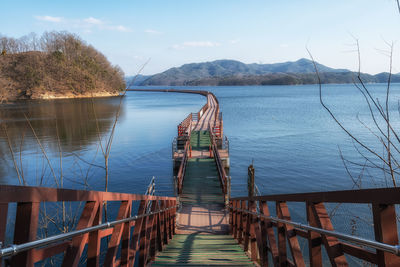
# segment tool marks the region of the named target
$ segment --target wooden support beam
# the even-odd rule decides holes
[[[0,242],[4,247],[5,243],[5,236],[7,223],[8,207],[8,203],[0,203]],[[0,256],[0,267],[2,266],[2,260]]]
[[[293,259],[295,265],[299,267],[305,267],[305,264],[301,250],[296,233],[295,234],[294,228],[293,226],[288,224],[284,224],[285,233],[287,237],[289,246]],[[279,205],[278,205],[282,219],[286,220],[291,221],[290,213],[287,204],[284,202],[279,202]]]
[[[321,248],[322,240],[321,235],[317,233],[312,231],[308,231],[307,236],[308,241],[309,253],[310,267],[322,267],[322,252]],[[313,217],[312,204],[308,202],[306,204],[307,220],[310,226],[317,227],[319,227],[317,222],[314,216]]]
[[[398,245],[399,241],[398,237],[396,212],[393,204],[389,205],[385,204],[372,204],[373,213],[374,227],[375,237],[376,241],[384,243],[391,245]],[[400,266],[400,257],[390,253],[377,250],[378,264],[379,267],[391,267]]]
[[[348,266],[348,264],[341,247],[340,243],[336,237],[331,236],[327,236],[322,234],[321,236],[332,266],[334,267],[339,266]],[[323,203],[314,203],[310,204],[312,211],[313,218],[316,222],[318,227],[330,231],[334,231],[334,229],[329,216]]]
[[[82,253],[86,243],[88,239],[89,234],[85,234],[80,236],[74,237],[72,240],[72,245],[67,251],[64,258],[62,265],[63,267],[72,266],[77,266]],[[92,226],[99,207],[99,202],[91,201],[86,202],[86,203],[81,215],[81,216],[76,228],[78,230]]]
[[[21,202],[17,204],[16,217],[14,235],[14,244],[20,244],[36,240],[37,234],[38,221],[40,204],[39,202]],[[11,266],[33,266],[34,251],[30,250],[31,251],[26,251],[16,255],[17,256],[12,257],[11,262]]]
[[[141,235],[142,230],[144,221],[145,221],[145,218],[139,218],[136,222],[132,236],[132,240],[130,244],[129,257],[130,262],[129,266],[133,266],[135,262],[136,254],[138,253],[139,247],[139,242]],[[142,200],[139,205],[137,215],[142,215],[145,213],[147,205],[147,201],[146,200]]]
[[[125,222],[122,224],[115,225],[111,238],[108,243],[108,247],[104,263],[104,266],[110,267],[115,265],[116,256],[121,240],[122,235],[126,226]],[[120,220],[126,218],[130,212],[131,203],[128,201],[122,201],[119,210],[116,220]]]
[[[101,237],[99,229],[98,231],[94,231],[90,233],[89,233],[87,258],[87,266],[96,267],[100,266],[99,265],[101,238]],[[101,201],[100,200],[99,205],[95,217],[93,221],[93,226],[101,224],[102,220],[103,208],[103,202]]]
[[[261,223],[261,228],[263,232],[263,236],[267,237],[268,243],[268,249],[271,253],[273,261],[274,266],[277,266],[279,262],[279,254],[275,233],[273,227],[273,222],[269,221],[264,218],[262,218]],[[263,201],[260,201],[260,212],[266,216],[270,216],[269,208],[268,207],[267,202]]]
[[[279,266],[283,267],[284,266],[288,265],[287,256],[286,237],[286,233],[284,224],[283,223],[279,223],[277,224],[278,242],[279,262]],[[280,208],[280,202],[276,202],[276,213],[278,218],[283,218],[283,215]]]

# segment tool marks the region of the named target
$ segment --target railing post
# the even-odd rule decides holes
[[[143,227],[144,228],[143,224],[146,218],[140,218],[135,222],[135,226],[133,232],[131,241],[130,246],[129,254],[130,266],[133,266],[139,247],[139,242],[141,235]],[[139,206],[138,210],[137,215],[141,215],[145,213],[147,205],[147,200],[141,200]]]
[[[122,223],[124,224],[119,224],[114,227],[111,237],[108,243],[108,247],[104,263],[104,266],[114,266],[118,249],[122,239],[125,228],[128,228],[128,232],[129,230],[129,223]],[[118,212],[117,219],[118,220],[128,217],[130,213],[131,202],[127,201],[122,201]],[[123,244],[122,249],[122,253],[126,258],[127,253],[126,250],[128,246],[125,244]],[[121,255],[121,263],[127,264],[125,259]],[[129,244],[129,239],[127,240],[128,244]],[[129,238],[129,232],[128,236]]]
[[[321,248],[322,240],[321,235],[317,233],[312,231],[308,231],[308,241],[309,255],[310,267],[322,267],[322,253]],[[318,227],[317,221],[313,215],[312,210],[312,204],[308,202],[306,204],[307,220],[310,226],[317,227]]]
[[[254,196],[255,180],[255,171],[252,163],[248,168],[248,194],[249,198],[252,198]]]
[[[37,235],[38,219],[39,213],[40,203],[36,202],[19,202],[17,205],[17,209],[15,225],[14,236],[14,244],[20,244],[36,240]],[[11,266],[34,266],[33,258],[32,260],[34,251],[30,249],[30,251],[23,252],[11,258]]]
[[[398,237],[395,206],[393,204],[387,205],[374,203],[372,206],[373,210],[373,216],[375,237],[376,241],[384,243],[391,245],[398,245]],[[378,267],[391,267],[400,266],[400,257],[390,253],[377,250],[378,262]]]
[[[289,224],[284,224],[284,229],[285,233],[292,256],[295,266],[301,267],[305,267],[305,263],[303,257],[297,237],[296,233],[293,226]],[[287,205],[286,202],[280,202],[279,204],[279,208],[280,214],[282,219],[289,221],[291,221],[290,213]]]
[[[258,217],[251,214],[249,214],[250,228],[250,234],[249,232],[250,238],[250,245],[251,257],[252,261],[257,261],[257,256],[258,252],[257,249],[257,245],[262,246],[262,242],[257,242],[257,233],[259,237],[260,236],[259,227],[259,222]],[[249,210],[252,212],[257,212],[256,204],[253,200],[249,201]],[[261,249],[261,247],[258,248]]]
[[[245,215],[243,211],[239,211],[238,213],[239,217],[239,221],[238,238],[238,243],[241,244],[243,243],[243,233],[244,217]],[[240,207],[243,210],[247,209],[246,208],[246,204],[244,200],[241,200],[239,201]]]
[[[0,203],[0,248],[4,246],[5,242],[5,237],[7,221],[8,207],[8,203]],[[2,259],[0,256],[0,267],[2,266]]]
[[[68,248],[63,261],[62,266],[74,266],[78,265],[79,261],[89,235],[90,234],[83,234],[85,235],[78,236],[72,239],[72,246]],[[87,201],[83,210],[77,226],[76,228],[77,230],[86,228],[92,226],[94,220],[97,213],[97,210],[100,205],[98,201]]]
[[[87,266],[99,267],[100,249],[101,240],[100,236],[100,230],[89,233],[88,247],[87,258]],[[101,223],[102,221],[103,201],[99,201],[99,205],[95,218],[93,222],[93,225],[97,225]]]
[[[247,251],[248,251],[249,246],[250,228],[252,216],[248,213],[244,213],[245,224],[244,239],[244,250]],[[244,201],[248,203],[247,204],[245,207],[245,209],[249,211],[250,209],[250,201],[248,200],[249,201]]]
[[[279,262],[280,267],[281,266],[286,266],[287,264],[287,255],[286,238],[286,234],[285,230],[284,225],[283,223],[279,223],[277,224],[278,242]],[[276,211],[277,217],[282,219],[283,217],[281,210],[279,206],[281,202],[276,201]]]

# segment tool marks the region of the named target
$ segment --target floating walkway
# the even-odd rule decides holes
[[[169,265],[178,266],[255,266],[239,245],[229,234],[228,212],[225,207],[226,201],[226,193],[221,182],[219,165],[223,165],[219,156],[219,150],[224,153],[225,158],[227,158],[227,150],[222,151],[222,147],[215,144],[216,140],[213,129],[217,126],[222,125],[222,120],[215,120],[218,109],[218,103],[213,95],[207,94],[207,104],[200,111],[196,121],[193,121],[193,114],[190,122],[182,122],[188,125],[182,132],[183,127],[178,127],[178,131],[181,135],[181,139],[186,140],[185,152],[174,154],[174,159],[178,160],[184,170],[178,178],[183,180],[179,196],[180,206],[177,217],[176,234],[170,244],[156,258],[151,266],[165,266]],[[227,175],[222,170],[222,175]],[[183,159],[187,154],[187,160]],[[216,149],[211,148],[215,145]]]

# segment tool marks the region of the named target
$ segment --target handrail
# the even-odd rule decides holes
[[[182,159],[179,170],[177,175],[178,185],[177,183],[178,194],[180,194],[182,190],[184,176],[185,174],[186,165],[187,161],[189,148],[190,144],[190,140],[186,141]]]
[[[398,231],[398,218],[396,212],[396,205],[400,204],[400,188],[381,188],[375,189],[348,190],[323,192],[239,197],[231,198],[229,204],[230,220],[230,231],[238,242],[243,244],[246,252],[250,247],[253,260],[260,260],[263,265],[267,265],[270,252],[272,257],[274,266],[289,265],[297,265],[304,266],[305,259],[301,251],[299,238],[304,238],[308,240],[309,256],[309,262],[315,263],[315,265],[322,266],[322,246],[323,246],[332,265],[348,266],[345,255],[349,255],[364,261],[381,266],[400,266],[400,251]],[[336,231],[324,203],[355,204],[357,209],[358,204],[367,204],[371,208],[375,241],[354,236]],[[292,220],[290,214],[289,203],[304,203],[307,222],[303,224]],[[286,249],[279,248],[287,247],[296,252],[290,260],[287,256]],[[275,208],[275,217],[271,216],[270,208],[273,201]],[[295,213],[299,213],[301,209],[297,208]],[[273,234],[276,230],[278,238]],[[370,247],[377,250],[373,252]]]
[[[99,245],[106,237],[110,236],[104,265],[120,264],[132,264],[139,259],[139,266],[144,266],[155,257],[155,253],[160,250],[162,245],[168,243],[175,233],[175,224],[177,197],[166,197],[120,193],[39,187],[0,185],[0,242],[4,242],[7,230],[7,236],[14,232],[11,247],[1,248],[0,260],[8,255],[12,256],[10,260],[12,266],[31,266],[38,262],[44,261],[61,253],[65,256],[60,258],[65,266],[77,266],[87,245],[87,260],[92,264],[99,261],[101,252],[105,249]],[[54,209],[43,210],[48,202],[53,202],[56,206],[61,202],[71,202],[73,211],[76,221],[71,222],[70,227],[75,227],[74,231],[57,235],[43,240],[36,240],[39,227],[39,221],[44,211],[49,216],[53,216]],[[113,222],[101,222],[109,202],[114,202],[112,213],[117,215]],[[9,226],[7,222],[8,216],[15,216],[15,223]],[[38,249],[30,249],[32,244],[45,247]],[[65,238],[72,238],[71,241],[57,242]],[[121,254],[117,254],[116,248],[120,248]],[[114,210],[116,202],[120,207]],[[15,202],[16,206],[8,205]],[[79,202],[84,202],[81,208]],[[135,223],[129,222],[137,219]],[[139,204],[136,212],[137,207],[135,203]]]
[[[94,226],[61,234],[34,241],[16,245],[14,244],[0,250],[0,258],[4,257],[13,256],[25,251],[32,249],[39,248],[51,244],[73,238],[74,237],[96,231],[110,228],[120,224],[132,221],[167,211],[178,207],[178,205],[177,205],[161,210],[145,213],[147,214],[137,215],[122,219],[104,223]]]
[[[400,256],[400,245],[390,245],[383,243],[375,241],[354,236],[334,231],[327,230],[305,224],[300,223],[265,215],[260,213],[238,208],[230,207],[230,209],[249,214],[272,221],[278,223],[288,224],[300,229],[307,230],[334,237],[361,245],[369,247],[374,249],[378,249],[384,251]]]
[[[214,157],[217,167],[221,184],[221,186],[225,195],[227,194],[227,176],[220,157],[217,145],[215,139],[214,133],[212,132],[210,122],[208,128],[209,126],[210,138],[211,144]]]

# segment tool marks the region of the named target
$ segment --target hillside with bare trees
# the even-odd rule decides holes
[[[75,35],[67,32],[46,32],[39,38],[33,33],[18,39],[0,36],[0,101],[7,101],[21,99],[36,99],[67,98],[118,95],[120,91],[125,89],[124,74],[120,68],[111,64],[104,55]]]

